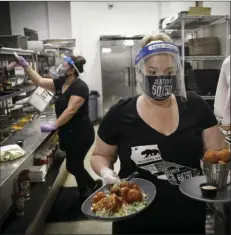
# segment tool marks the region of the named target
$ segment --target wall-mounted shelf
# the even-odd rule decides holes
[[[225,15],[220,15],[200,16],[196,16],[182,15],[182,16],[178,18],[173,22],[168,25],[164,30],[181,30],[182,28],[182,19],[184,22],[184,30],[194,30],[202,28],[211,26],[216,24],[223,23],[228,19],[229,19],[229,17],[228,15],[224,16]]]
[[[16,52],[20,55],[26,56],[27,55],[31,55],[35,54],[35,52],[31,50],[24,50],[16,48],[11,48],[4,47],[0,48],[0,55],[12,55],[13,52]]]
[[[0,96],[0,102],[6,100],[17,96],[23,93],[32,91],[36,89],[36,86],[34,85],[30,85],[20,88],[20,90],[15,92],[13,92],[10,94],[2,96]]]
[[[210,60],[212,61],[217,60],[221,60],[221,61],[225,59],[227,57],[223,56],[186,56],[184,57],[185,61],[206,61]]]

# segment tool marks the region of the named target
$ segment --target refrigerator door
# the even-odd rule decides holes
[[[136,84],[135,77],[134,59],[135,57],[134,40],[129,39],[129,43],[125,43],[127,40],[116,38],[117,39],[113,39],[107,40],[101,40],[100,44],[101,56],[102,83],[103,101],[103,108],[104,114],[109,110],[111,106],[117,103],[120,99],[130,97],[135,95],[136,91],[135,84]]]

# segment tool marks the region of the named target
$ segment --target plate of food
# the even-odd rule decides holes
[[[85,201],[82,206],[82,211],[87,217],[95,220],[112,221],[124,220],[124,219],[132,217],[139,213],[145,209],[151,204],[154,199],[156,195],[156,187],[151,182],[144,179],[138,178],[134,178],[129,181],[125,180],[121,181],[119,184],[111,185],[106,185],[102,187],[95,192],[89,197]]]

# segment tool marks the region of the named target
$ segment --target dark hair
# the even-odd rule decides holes
[[[70,56],[74,62],[75,65],[81,74],[84,70],[83,65],[86,64],[86,61],[84,57],[80,56]],[[77,76],[78,76],[78,72],[76,71]]]

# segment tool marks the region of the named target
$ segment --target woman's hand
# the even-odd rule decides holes
[[[103,180],[103,184],[116,184],[120,183],[120,181],[119,176],[115,173],[117,172],[115,172],[110,169],[106,167],[103,167],[100,172],[100,174]]]
[[[24,57],[20,56],[18,56],[18,60],[17,62],[15,61],[10,62],[7,67],[8,72],[9,71],[16,67],[17,66],[23,66],[21,67],[25,68],[29,67],[29,65],[27,61],[26,61]]]
[[[18,56],[18,59],[17,64],[23,67],[24,68],[29,67],[29,65],[27,61],[26,61],[24,57],[20,56]]]
[[[51,132],[56,130],[57,128],[56,124],[54,123],[47,123],[45,124],[41,124],[40,128],[42,132]]]
[[[23,56],[18,56],[18,61],[13,61],[7,66],[7,70],[9,71],[13,69],[14,67],[18,66],[18,65],[23,67],[28,75],[29,79],[36,85],[41,87],[52,92],[55,92],[55,88],[53,80],[51,79],[42,78],[39,74],[30,67],[28,63]]]

